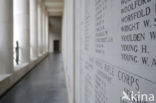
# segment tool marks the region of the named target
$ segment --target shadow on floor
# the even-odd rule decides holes
[[[38,65],[27,75],[19,82],[7,93],[0,99],[0,103],[68,103],[67,96],[67,92],[65,83],[65,79],[63,65],[62,58],[61,54],[55,53],[57,54],[51,54],[44,60]]]

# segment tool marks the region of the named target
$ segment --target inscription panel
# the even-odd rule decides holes
[[[156,32],[156,0],[79,0],[76,2],[80,4],[80,9],[76,10],[78,13],[78,18],[79,18],[77,27],[79,27],[79,33],[77,33],[79,38],[79,42],[75,42],[79,45],[77,51],[78,49],[80,59],[79,60],[80,67],[78,68],[80,72],[78,77],[79,77],[79,95],[77,99],[81,102],[78,103],[155,103],[155,101],[150,102],[145,100],[141,101],[137,101],[141,98],[137,97],[136,96],[137,100],[128,100],[122,99],[123,92],[127,94],[130,99],[132,93],[140,95],[145,94],[149,95],[150,94],[156,95]]]

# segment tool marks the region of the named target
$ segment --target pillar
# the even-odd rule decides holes
[[[49,45],[48,47],[49,36],[48,38],[49,34],[49,28],[48,15],[48,11],[46,14],[46,52],[48,52],[48,49]]]
[[[40,7],[41,5],[40,10],[41,8],[40,19],[40,28],[41,32],[40,30],[41,34],[41,36],[40,34],[41,38],[40,41],[41,45],[40,52],[42,56],[43,54],[43,8],[41,3]]]
[[[39,1],[37,7],[38,5],[38,55],[41,56],[40,47],[41,49],[41,9]]]
[[[15,36],[14,40],[15,40],[14,42],[18,41],[19,43],[20,50],[20,54],[19,59],[20,59],[20,63],[26,63],[30,61],[30,35],[29,30],[30,32],[29,28],[30,24],[29,26],[29,0],[14,0],[14,38]]]
[[[45,9],[46,8],[42,7],[42,38],[43,36],[42,41],[42,46],[43,44],[42,52],[44,55],[45,51]]]
[[[44,39],[44,51],[46,54],[46,36],[47,38],[46,34],[47,36],[46,31],[46,11],[45,9],[44,16],[44,26],[45,24],[44,31],[44,36],[45,34]]]
[[[13,1],[11,0],[0,0],[0,14],[1,12],[0,19],[0,74],[7,74],[12,72],[13,70]]]
[[[47,10],[45,13],[45,51],[47,54]]]
[[[47,36],[46,31],[46,27],[47,29],[46,24],[46,9],[44,9],[44,53],[46,53],[46,36],[47,38],[46,34]]]
[[[31,59],[33,59],[37,58],[38,54],[38,31],[37,24],[38,26],[37,21],[37,0],[30,0],[30,39],[31,53]]]

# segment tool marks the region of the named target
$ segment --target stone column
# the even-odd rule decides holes
[[[28,63],[30,60],[30,35],[29,30],[30,32],[29,27],[30,29],[29,21],[30,23],[29,18],[29,0],[13,0],[14,2],[14,34],[15,40],[14,42],[18,41],[19,43],[20,50],[20,54],[19,59],[20,59],[20,63]]]
[[[41,12],[40,3],[38,1],[38,55],[41,56],[40,47],[41,49]]]
[[[0,19],[0,74],[7,74],[12,72],[13,70],[13,1],[11,0],[0,0],[0,14],[1,12]]]
[[[42,56],[43,54],[43,6],[41,4],[41,15],[39,16],[41,16],[40,20],[41,18],[40,22],[41,28],[40,27],[41,33],[41,42],[40,40],[41,44],[40,52]]]
[[[46,34],[47,36],[46,31],[47,26],[46,23],[46,8],[44,11],[44,53],[46,53],[46,36],[47,38]]]
[[[49,33],[49,27],[48,16],[48,12],[46,12],[46,52],[48,52],[48,45],[49,37],[48,39]]]
[[[46,11],[45,9],[44,18],[44,22],[45,26],[44,31],[45,35],[44,33],[45,36],[44,41],[44,51],[46,54],[46,36],[47,38],[46,34],[47,36],[46,31],[46,25],[47,27],[46,22]]]
[[[47,54],[47,10],[45,13],[45,51]]]
[[[45,9],[46,8],[42,7],[42,38],[43,36],[42,41],[43,45],[42,43],[43,47],[42,52],[44,55],[45,51]]]
[[[30,38],[31,52],[31,59],[33,59],[37,58],[38,54],[38,31],[37,24],[38,26],[37,21],[37,0],[30,0]]]

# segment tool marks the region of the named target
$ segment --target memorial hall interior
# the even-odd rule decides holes
[[[156,0],[0,0],[0,103],[156,103],[154,96],[156,95]]]

